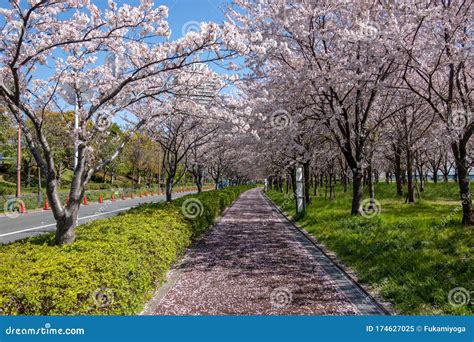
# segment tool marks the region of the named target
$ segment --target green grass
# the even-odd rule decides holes
[[[452,314],[467,315],[474,314],[472,292],[471,302],[458,307],[451,305],[448,299],[451,290],[459,287],[464,288],[467,292],[474,291],[473,251],[474,237],[473,229],[461,226],[461,213],[458,189],[455,183],[429,183],[422,195],[423,199],[415,204],[404,204],[404,198],[396,198],[394,184],[381,184],[376,185],[376,197],[381,205],[381,212],[373,218],[350,217],[351,192],[344,193],[338,188],[335,200],[326,200],[322,195],[312,199],[313,203],[308,206],[306,216],[300,219],[298,223],[321,242],[338,255],[341,260],[355,270],[360,280],[372,286],[385,299],[393,304],[397,312],[404,314]],[[282,193],[270,190],[268,194],[288,215],[295,216],[294,202]]]

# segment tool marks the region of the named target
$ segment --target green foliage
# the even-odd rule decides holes
[[[0,106],[0,152],[4,157],[8,157],[12,158],[15,154],[15,146],[14,142],[16,141],[16,130],[12,118],[8,114],[6,108]]]
[[[14,183],[3,181],[0,180],[0,195],[10,195],[15,194],[16,189],[16,185]]]
[[[248,187],[234,187],[217,191],[185,196],[171,203],[148,204],[140,206],[116,217],[92,222],[77,229],[77,238],[74,244],[59,247],[53,245],[54,237],[51,233],[0,247],[0,310],[1,314],[23,315],[125,315],[138,313],[157,287],[165,280],[166,273],[184,250],[212,224],[217,216]],[[198,200],[202,205],[202,214],[194,219],[186,218],[182,211],[182,205],[186,199]]]
[[[474,311],[472,303],[457,307],[450,304],[448,298],[450,291],[458,287],[472,292],[474,275],[472,246],[474,245],[474,230],[462,226],[459,196],[459,191],[456,183],[428,183],[422,195],[423,200],[415,204],[404,204],[404,198],[396,198],[394,185],[377,184],[376,195],[381,204],[381,213],[374,218],[354,217],[349,216],[351,192],[343,193],[339,187],[336,200],[325,200],[322,196],[313,198],[313,203],[307,207],[307,215],[298,221],[305,229],[338,255],[342,261],[354,269],[362,281],[376,288],[385,299],[393,303],[398,312],[405,314],[449,314],[472,315]],[[284,194],[269,190],[270,197],[287,212],[291,215],[295,214],[294,201],[286,199]]]

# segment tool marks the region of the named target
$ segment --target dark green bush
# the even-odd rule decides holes
[[[247,187],[236,187],[194,195],[187,195],[171,203],[150,204],[142,205],[114,218],[99,220],[78,228],[76,242],[70,245],[58,247],[53,245],[54,238],[51,233],[0,247],[0,313],[11,315],[89,315],[93,314],[118,315],[134,314],[138,313],[157,287],[165,280],[166,273],[189,244],[207,229],[223,209],[233,202]],[[189,199],[198,200],[202,205],[202,213],[193,219],[184,217],[182,210],[183,203]]]

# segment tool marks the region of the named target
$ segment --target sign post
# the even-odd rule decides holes
[[[17,166],[16,164],[17,170],[17,176],[16,193],[16,197],[19,198],[21,197],[21,122],[18,123],[17,134]]]
[[[297,217],[304,215],[306,208],[306,206],[304,194],[304,183],[303,168],[301,165],[297,165],[295,169],[296,189],[296,211]]]

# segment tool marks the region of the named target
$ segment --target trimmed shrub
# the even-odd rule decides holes
[[[144,204],[114,218],[98,220],[78,228],[76,242],[70,245],[54,246],[54,234],[47,234],[0,247],[0,314],[12,315],[128,315],[138,313],[157,287],[165,280],[166,273],[190,244],[206,230],[214,221],[216,217],[244,191],[250,187],[234,187],[221,190],[184,196],[170,203]],[[186,217],[182,208],[185,201],[191,199],[201,205],[201,210],[195,218]]]

